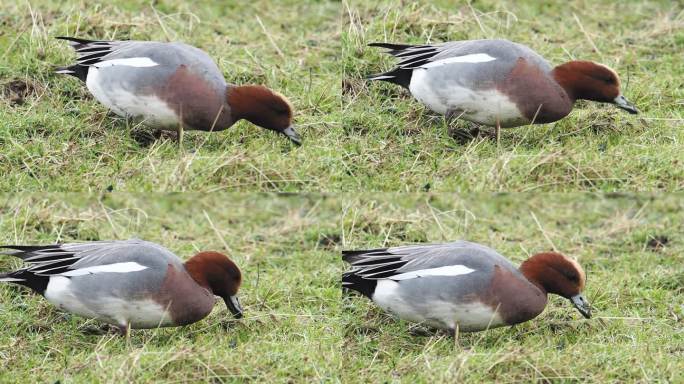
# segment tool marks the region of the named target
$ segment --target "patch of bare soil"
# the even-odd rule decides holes
[[[35,93],[35,87],[31,84],[19,79],[15,79],[3,84],[0,86],[1,92],[2,97],[8,100],[11,105],[23,105],[27,97]]]

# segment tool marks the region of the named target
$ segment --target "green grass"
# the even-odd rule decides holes
[[[296,196],[186,193],[177,195],[105,194],[99,197],[55,194],[5,197],[0,202],[0,243],[50,243],[56,241],[141,238],[161,243],[185,259],[202,249],[227,252],[243,270],[245,280],[240,292],[246,317],[234,321],[220,301],[208,319],[184,328],[134,331],[129,342],[115,335],[85,335],[83,329],[96,323],[58,311],[40,297],[8,285],[0,285],[0,382],[204,382],[487,382],[682,382],[684,369],[684,269],[684,197],[680,195],[502,194],[497,195],[393,194],[350,196]],[[338,256],[341,249],[467,239],[492,246],[517,264],[533,253],[554,248],[579,260],[589,275],[585,294],[594,306],[594,318],[586,320],[564,299],[552,296],[546,311],[534,320],[514,327],[461,335],[458,346],[442,332],[416,336],[415,325],[393,319],[356,294],[342,297],[339,284],[340,274],[346,267]],[[15,258],[0,258],[0,271],[19,266]]]
[[[551,295],[547,309],[537,318],[514,327],[462,335],[457,346],[452,338],[439,333],[426,337],[412,336],[409,323],[396,321],[362,298],[354,296],[343,301],[345,368],[343,379],[362,382],[542,382],[682,382],[684,369],[684,268],[683,216],[684,200],[681,196],[637,196],[570,194],[487,194],[462,197],[451,195],[416,195],[358,199],[348,204],[344,216],[344,236],[347,248],[467,239],[489,245],[518,264],[534,253],[554,249],[576,258],[587,272],[586,296],[593,305],[594,317],[585,321],[566,299]],[[658,248],[653,238],[668,239],[665,248]]]
[[[398,0],[371,2],[359,0],[345,0],[346,17],[342,39],[344,67],[343,100],[343,126],[349,152],[345,158],[356,185],[379,190],[496,191],[524,191],[537,190],[570,191],[580,190],[623,191],[675,190],[683,188],[682,146],[684,142],[683,89],[680,82],[684,72],[684,12],[681,3],[662,1],[601,2],[559,1],[548,2],[483,0],[475,2],[429,1],[403,2]],[[390,83],[365,81],[363,77],[391,69],[396,61],[380,49],[366,46],[372,42],[423,43],[482,38],[504,38],[528,45],[555,65],[574,59],[594,60],[613,67],[622,76],[624,93],[643,113],[635,117],[610,105],[581,102],[567,118],[552,124],[503,129],[500,147],[490,138],[480,137],[462,144],[455,137],[454,130],[471,127],[465,121],[449,124],[414,100],[406,90]]]
[[[68,383],[107,382],[241,382],[245,381],[284,382],[289,377],[319,381],[333,379],[341,370],[340,300],[338,254],[330,251],[338,234],[339,212],[334,202],[322,198],[237,195],[206,196],[187,194],[162,197],[122,195],[114,194],[98,198],[76,195],[3,199],[0,205],[0,243],[51,243],[56,241],[142,238],[163,244],[185,260],[201,250],[216,250],[228,254],[242,269],[244,281],[239,294],[246,312],[243,319],[236,321],[222,303],[218,304],[209,318],[186,328],[133,331],[130,343],[118,335],[88,336],[82,329],[96,323],[59,312],[42,298],[6,284],[0,285],[0,382],[56,382]],[[18,266],[16,259],[1,257],[2,271]]]
[[[0,182],[1,190],[101,191],[108,189],[131,191],[240,190],[303,190],[326,189],[322,183],[337,149],[329,141],[341,127],[339,53],[340,4],[329,1],[271,1],[211,2],[164,1],[153,8],[148,1],[119,1],[94,4],[77,1],[58,2],[44,1],[4,4],[0,29],[0,53],[4,54],[0,67],[0,170],[4,176]],[[220,133],[186,132],[183,148],[179,148],[174,137],[150,139],[151,128],[128,125],[125,120],[112,115],[89,94],[84,84],[71,77],[53,73],[55,67],[71,62],[76,58],[67,43],[53,39],[61,35],[76,35],[87,38],[183,41],[201,48],[214,58],[229,82],[239,84],[257,83],[265,85],[287,96],[294,105],[296,125],[307,146],[297,149],[283,137],[244,122]],[[323,146],[316,138],[321,136],[328,138]]]
[[[0,191],[21,191],[0,196],[0,244],[140,238],[163,244],[185,260],[201,249],[228,253],[243,270],[244,283],[240,292],[246,318],[234,320],[221,302],[206,320],[184,328],[134,331],[130,340],[113,335],[87,335],[83,330],[97,323],[58,311],[40,297],[7,283],[0,286],[0,382],[357,382],[684,382],[684,195],[653,193],[683,189],[684,6],[670,1],[492,1],[273,1],[191,2],[176,0],[152,2],[122,0],[97,2],[35,0],[2,4],[0,29]],[[526,324],[453,338],[389,317],[362,297],[340,293],[340,250],[465,239],[492,246],[517,264],[535,252],[556,249],[579,260],[588,273],[586,295],[594,306],[595,319],[585,320],[564,300],[553,296],[544,314]],[[504,130],[500,146],[486,137],[460,143],[453,132],[470,126],[464,122],[449,125],[392,84],[365,82],[364,76],[391,68],[393,60],[365,44],[376,41],[421,43],[488,37],[506,38],[529,45],[555,64],[575,58],[596,60],[615,68],[623,78],[624,94],[643,111],[636,118],[608,105],[579,103],[569,117],[557,123]],[[107,112],[75,78],[53,74],[54,67],[71,62],[75,56],[58,35],[78,35],[86,38],[180,40],[202,48],[214,57],[230,83],[263,83],[291,99],[304,145],[296,149],[285,138],[243,122],[221,133],[187,132],[182,148],[170,134],[153,140],[148,128],[133,125]],[[0,256],[0,271],[20,266],[17,260]],[[254,191],[327,192],[310,194],[259,194]],[[90,193],[52,194],[47,191],[85,191]],[[583,190],[611,193],[584,195]],[[434,193],[464,191],[463,195]]]
[[[144,1],[118,1],[93,4],[71,1],[59,5],[47,0],[6,4],[0,29],[0,157],[1,190],[100,191],[108,189],[127,191],[422,191],[509,191],[554,190],[644,191],[682,189],[683,90],[684,7],[670,1],[606,2],[590,5],[584,1],[556,2],[482,0],[475,3],[375,1],[243,1],[222,5],[206,1],[196,4],[175,0],[153,6]],[[365,44],[375,41],[424,43],[487,37],[507,38],[529,45],[555,64],[576,58],[596,60],[612,66],[622,75],[625,95],[643,111],[635,117],[608,105],[581,102],[568,118],[553,124],[504,130],[499,148],[492,139],[479,138],[463,143],[454,138],[454,130],[469,127],[465,122],[449,125],[411,98],[407,92],[390,84],[364,81],[364,76],[391,68],[393,60]],[[284,138],[245,122],[219,133],[189,132],[181,149],[172,135],[151,139],[149,128],[132,125],[108,112],[90,96],[84,85],[73,78],[52,73],[55,67],[73,61],[74,56],[67,44],[52,38],[59,35],[77,35],[89,38],[179,40],[201,47],[214,58],[230,83],[262,83],[288,96],[296,108],[295,119],[305,145],[296,149]]]

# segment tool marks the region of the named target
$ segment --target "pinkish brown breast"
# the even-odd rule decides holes
[[[527,321],[536,317],[544,310],[547,302],[547,297],[546,293],[524,278],[500,267],[497,264],[494,269],[494,273],[490,283],[490,287],[485,297],[481,298],[483,301],[494,308],[498,307],[498,312],[506,324],[511,325]]]
[[[515,66],[507,76],[505,81],[497,88],[508,96],[518,107],[526,119],[537,124],[550,123],[561,119],[570,113],[573,103],[561,86],[549,75],[536,66],[529,63],[524,58],[519,58]]]
[[[194,323],[206,317],[212,310],[215,303],[214,295],[207,290],[198,285],[185,271],[180,271],[169,264],[165,279],[159,292],[153,299],[158,303],[169,310],[169,313],[175,325],[185,325]]]
[[[177,115],[181,117],[186,129],[191,129],[208,131],[212,130],[219,131],[230,127],[234,122],[231,116],[229,107],[226,102],[226,89],[221,90],[209,83],[201,76],[194,73],[184,65],[180,65],[173,75],[168,79],[168,83],[158,96],[167,102]]]

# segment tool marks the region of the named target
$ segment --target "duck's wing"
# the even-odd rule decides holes
[[[343,251],[343,260],[351,264],[352,268],[349,272],[361,278],[374,280],[383,279],[401,280],[426,276],[454,276],[469,273],[473,271],[490,271],[495,264],[511,269],[516,269],[509,261],[491,248],[475,243],[464,241],[457,241],[452,243],[419,245],[413,245],[369,250]]]
[[[108,56],[117,50],[123,42],[119,41],[90,40],[72,37],[58,36],[57,39],[68,41],[70,45],[75,51],[78,57],[75,64],[65,67],[61,67],[57,69],[56,73],[66,74],[74,76],[85,82],[87,78],[89,67],[102,61],[104,57]]]
[[[182,263],[175,255],[166,249],[156,244],[136,239],[121,241],[103,241],[84,243],[72,243],[34,246],[14,245],[0,246],[0,248],[11,249],[4,253],[22,259],[26,267],[14,272],[18,277],[17,272],[25,279],[29,276],[41,277],[62,276],[69,277],[106,272],[131,272],[166,265],[170,263],[177,265]]]

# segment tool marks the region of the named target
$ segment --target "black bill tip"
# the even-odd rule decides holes
[[[239,319],[243,317],[243,310],[240,304],[238,297],[235,294],[234,296],[230,296],[226,298],[224,298],[224,301],[226,305],[229,310],[234,316],[234,317]]]
[[[591,317],[591,308],[589,303],[586,299],[582,294],[577,294],[579,295],[572,296],[570,299],[575,307],[585,318],[590,319]]]
[[[622,109],[630,113],[631,114],[638,114],[639,112],[635,105],[627,100],[624,96],[620,94],[615,98],[613,102],[617,107]]]
[[[298,146],[302,146],[302,140],[298,133],[294,130],[293,126],[290,126],[280,132],[284,135],[289,138],[292,142]]]

